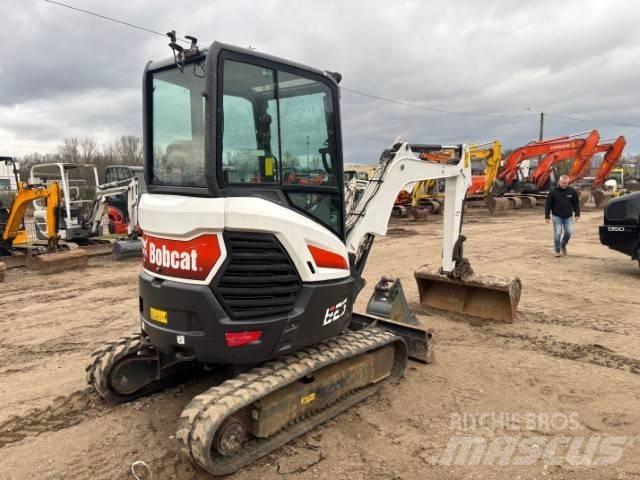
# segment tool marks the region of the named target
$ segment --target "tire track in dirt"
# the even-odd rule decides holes
[[[71,427],[89,419],[96,418],[110,409],[106,402],[102,402],[91,389],[87,388],[73,393],[67,396],[60,396],[54,399],[52,404],[43,408],[32,409],[23,415],[11,417],[0,424],[0,448],[12,443],[47,432],[53,432]]]
[[[10,344],[0,341],[0,365],[14,364],[18,362],[33,361],[33,360],[48,357],[53,354],[72,353],[89,349],[89,343],[82,341],[76,342],[60,341],[60,339],[53,339],[42,343],[34,345],[17,344]]]
[[[609,368],[617,369],[640,375],[640,360],[617,354],[602,345],[596,344],[577,344],[556,340],[549,336],[537,337],[524,334],[520,334],[496,332],[495,335],[505,339],[507,343],[514,340],[525,344],[534,350],[559,358],[593,364]]]
[[[630,325],[612,318],[588,316],[582,316],[574,314],[567,315],[559,314],[555,314],[551,315],[544,312],[532,310],[521,310],[519,313],[519,319],[523,321],[547,325],[553,325],[569,327],[576,327],[585,328],[606,333],[613,333],[621,335],[628,335],[631,333],[627,329]]]

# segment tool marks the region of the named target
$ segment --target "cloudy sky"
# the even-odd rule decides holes
[[[397,135],[416,143],[453,143],[501,140],[510,149],[538,137],[538,115],[527,108],[585,120],[577,122],[547,115],[544,136],[555,136],[599,128],[602,139],[624,134],[628,142],[626,153],[640,153],[640,4],[635,0],[528,1],[488,0],[361,1],[195,0],[184,2],[161,0],[60,0],[64,3],[164,32],[175,28],[180,36],[190,34],[199,38],[202,46],[217,40],[258,50],[343,74],[343,87],[420,106],[467,114],[453,115],[398,105],[343,90],[342,108],[345,162],[373,162]],[[36,151],[53,153],[64,136],[90,137],[104,143],[122,134],[141,133],[141,74],[146,61],[171,55],[164,38],[63,8],[41,0],[2,0],[4,22],[0,34],[0,154],[18,156]]]

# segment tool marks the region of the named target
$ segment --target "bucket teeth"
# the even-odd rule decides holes
[[[521,283],[519,279],[507,279],[481,276],[473,274],[464,280],[451,279],[439,273],[424,267],[415,272],[415,276],[418,286],[421,304],[438,309],[484,319],[506,322],[513,322],[521,291]]]

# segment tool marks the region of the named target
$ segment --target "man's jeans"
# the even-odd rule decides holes
[[[554,236],[554,241],[555,251],[560,253],[561,247],[565,247],[568,243],[573,232],[573,217],[563,218],[558,216],[552,215],[553,226]]]

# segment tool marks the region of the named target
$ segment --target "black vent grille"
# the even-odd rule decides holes
[[[241,319],[256,318],[286,313],[292,309],[301,287],[301,283],[294,265],[285,250],[273,235],[243,232],[224,232],[228,258],[223,272],[213,290],[232,319]]]

